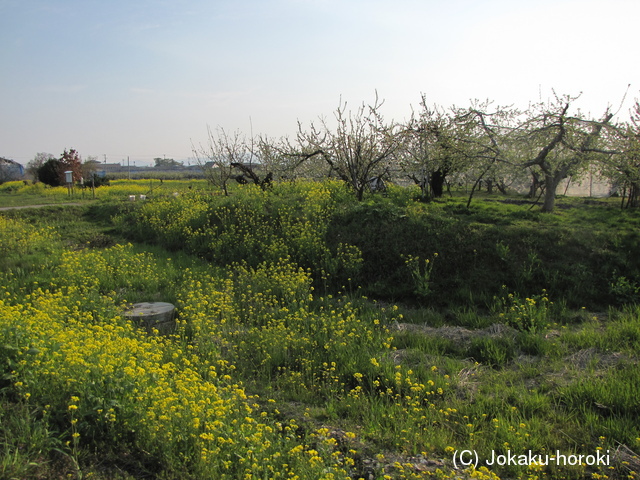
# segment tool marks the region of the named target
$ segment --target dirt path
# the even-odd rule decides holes
[[[56,204],[50,204],[32,205],[18,206],[14,206],[0,207],[0,211],[16,209],[37,208],[47,207],[52,206],[79,206],[83,204],[81,203],[60,203]]]

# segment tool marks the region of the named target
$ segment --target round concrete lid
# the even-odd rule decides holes
[[[141,303],[136,303],[129,309],[125,313],[125,315],[130,316],[139,316],[154,315],[166,313],[173,311],[176,308],[173,304],[165,302],[143,302]]]

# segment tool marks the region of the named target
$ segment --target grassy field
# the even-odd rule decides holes
[[[387,196],[372,196],[359,203],[337,182],[278,184],[266,192],[245,185],[228,197],[211,194],[202,183],[165,181],[145,202],[127,200],[149,186],[143,181],[113,185],[87,204],[6,211],[0,214],[0,408],[1,478],[177,479],[182,478],[525,478],[638,478],[640,470],[640,370],[637,365],[640,342],[638,211],[620,211],[615,201],[560,198],[557,213],[542,215],[519,197],[481,196],[466,210],[464,198],[453,196],[428,204],[414,202],[412,189],[391,188]],[[122,316],[125,305],[141,301],[166,301],[177,305],[178,325],[173,335],[149,335]],[[490,464],[493,455],[529,455],[565,455],[577,465],[539,464],[528,458],[510,465]],[[1,204],[9,197],[28,205],[29,192],[0,192]],[[473,452],[479,458],[476,468],[460,464]],[[595,457],[606,454],[607,464],[593,465]]]
[[[204,180],[177,180],[165,181],[154,179],[152,180],[111,180],[109,186],[98,187],[92,190],[89,185],[84,188],[75,187],[71,190],[66,187],[51,187],[42,183],[33,183],[25,181],[12,181],[0,185],[0,208],[5,207],[40,205],[52,205],[66,203],[88,203],[95,200],[129,200],[129,196],[134,195],[139,200],[141,194],[150,198],[171,195],[175,192],[181,191],[204,190],[207,184]]]

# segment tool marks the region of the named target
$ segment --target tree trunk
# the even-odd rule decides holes
[[[432,193],[435,198],[439,198],[442,197],[444,189],[443,189],[446,173],[444,173],[440,170],[436,170],[433,174],[430,181],[431,189]]]
[[[420,201],[426,202],[430,200],[430,196],[429,191],[430,185],[429,178],[430,178],[429,174],[424,175],[420,178],[412,174],[408,176],[420,189]]]
[[[535,182],[536,181],[532,182],[529,188],[529,191],[527,195],[528,198],[535,198],[535,195],[537,190],[537,186]]]
[[[556,193],[557,188],[562,178],[558,176],[545,175],[545,183],[546,187],[545,191],[543,207],[542,208],[542,212],[549,213],[553,211],[555,205]]]
[[[629,195],[627,203],[627,208],[636,208],[640,206],[640,182],[631,182],[629,191]]]
[[[532,172],[532,183],[531,183],[528,195],[529,198],[536,198],[537,193],[539,189],[543,186],[544,182],[539,181],[539,177],[536,173]]]
[[[425,178],[425,180],[418,183],[419,189],[420,187],[421,197],[421,201],[426,202],[430,200],[429,188],[429,184],[427,180]]]
[[[492,180],[490,179],[488,179],[484,182],[486,182],[487,192],[488,194],[492,194],[493,192],[493,188],[494,184]]]

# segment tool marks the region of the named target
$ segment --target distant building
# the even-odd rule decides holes
[[[95,168],[103,170],[107,172],[116,172],[126,170],[127,167],[122,165],[119,163],[101,163]]]
[[[21,180],[24,175],[24,167],[20,164],[12,160],[0,157],[0,183],[3,183],[9,181]]]

